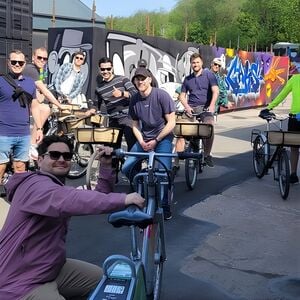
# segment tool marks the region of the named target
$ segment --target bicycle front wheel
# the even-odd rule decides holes
[[[278,154],[278,177],[279,187],[281,196],[285,201],[287,198],[289,193],[290,183],[290,168],[288,155],[285,149],[282,149]]]
[[[265,168],[268,160],[269,154],[269,146],[262,136],[258,135],[255,139],[253,143],[253,157],[252,155],[253,161],[253,165],[255,174],[258,178],[262,178],[265,174],[266,173],[266,169]]]
[[[92,145],[88,144],[84,144],[76,142],[74,155],[73,156],[71,163],[71,168],[69,174],[66,176],[71,179],[76,179],[81,177],[85,175],[90,157],[91,157],[94,151]]]
[[[95,151],[89,161],[87,169],[86,179],[86,183],[87,189],[94,190],[97,184],[98,179],[98,175],[100,166],[100,159],[98,151]]]
[[[197,179],[199,164],[199,160],[197,159],[187,158],[189,159],[185,159],[185,174],[186,184],[189,190],[193,190],[195,186]],[[192,153],[190,152],[194,152],[191,146],[189,145],[187,152]]]
[[[164,253],[162,247],[163,243],[161,239],[161,229],[159,224],[153,224],[150,230],[154,231],[155,235],[154,242],[154,256],[148,255],[146,274],[147,300],[159,300],[160,298],[162,282],[163,272],[163,266],[165,259]]]

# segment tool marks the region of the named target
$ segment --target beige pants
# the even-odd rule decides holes
[[[67,260],[61,271],[55,281],[51,282],[41,285],[33,290],[28,294],[21,300],[48,300],[77,299],[87,299],[88,294],[95,288],[102,277],[103,273],[101,268],[95,265],[85,262],[77,260],[71,259],[67,259]]]

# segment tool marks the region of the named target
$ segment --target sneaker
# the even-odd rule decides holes
[[[170,209],[170,206],[163,206],[163,208],[164,220],[168,220],[172,219],[172,213]]]
[[[290,183],[293,184],[299,183],[299,179],[297,175],[295,174],[297,173],[291,173],[290,178]]]
[[[38,152],[36,148],[38,146],[33,144],[30,146],[29,155],[29,157],[33,160],[37,160],[38,158]]]
[[[204,160],[205,163],[208,167],[213,168],[214,166],[213,159],[212,161],[212,157],[213,156],[209,155],[205,157]]]

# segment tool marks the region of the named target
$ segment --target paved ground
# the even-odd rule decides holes
[[[252,109],[219,115],[215,128],[216,134],[213,154],[217,162],[216,167],[212,169],[206,168],[201,177],[201,186],[188,194],[184,188],[182,167],[176,179],[177,198],[185,204],[179,203],[176,209],[176,216],[167,224],[169,263],[166,267],[164,299],[215,300],[233,299],[266,300],[289,300],[300,299],[300,241],[299,237],[300,221],[300,185],[291,186],[289,198],[285,201],[281,199],[277,182],[273,180],[272,173],[258,180],[252,172],[250,135],[252,127],[263,128],[265,122],[257,117],[260,109]],[[116,239],[112,240],[111,231],[107,224],[105,219],[80,217],[71,222],[68,252],[73,256],[95,262],[99,262],[99,254],[96,248],[95,253],[85,258],[87,250],[91,251],[95,246],[95,236],[100,224],[105,232],[100,232],[99,241],[110,241],[107,250],[101,242],[102,257],[106,257],[111,251],[112,247],[119,249]],[[6,206],[4,202],[0,200],[0,229]],[[286,113],[289,106],[289,100],[276,111]],[[250,173],[236,176],[241,165]],[[171,276],[179,270],[180,276],[168,282]],[[220,182],[227,182],[224,189],[219,187]],[[83,224],[89,227],[89,231],[82,229]],[[78,244],[78,239],[85,240],[84,244]],[[177,282],[184,287],[183,293]],[[120,237],[121,244],[127,240]],[[223,162],[233,161],[232,165]]]

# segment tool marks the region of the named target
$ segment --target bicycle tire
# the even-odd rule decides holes
[[[290,182],[290,171],[289,158],[286,149],[285,150],[284,148],[279,151],[278,156],[278,178],[280,193],[283,200],[286,200],[289,194]]]
[[[263,135],[258,135],[255,139],[253,143],[253,153],[252,158],[253,166],[255,174],[258,178],[262,178],[266,173],[266,166],[268,159],[270,151],[269,150],[269,143],[268,145],[266,139]]]
[[[197,179],[198,174],[199,160],[197,159],[187,158],[189,159],[185,159],[185,178],[186,184],[189,190],[193,190],[195,186]],[[190,144],[187,149],[187,152],[191,153],[194,152]]]
[[[149,271],[151,265],[152,269],[151,272],[152,278],[149,278],[150,282],[146,282],[147,290],[147,300],[159,300],[160,298],[162,284],[163,270],[163,269],[165,258],[163,255],[162,243],[161,238],[160,228],[160,224],[155,224],[156,228],[154,240],[154,256],[148,259],[148,263],[147,267]],[[152,225],[152,229],[153,231],[153,227]],[[149,291],[149,287],[150,285],[150,289]]]
[[[71,161],[71,168],[67,176],[70,179],[77,179],[85,175],[87,170],[88,164],[90,158],[94,152],[92,145],[88,144],[83,144],[75,141],[75,145],[74,149],[75,149],[73,157]]]
[[[92,190],[94,190],[97,184],[98,178],[99,169],[100,165],[99,154],[96,150],[91,157],[88,163],[86,175],[86,185],[87,189]]]

